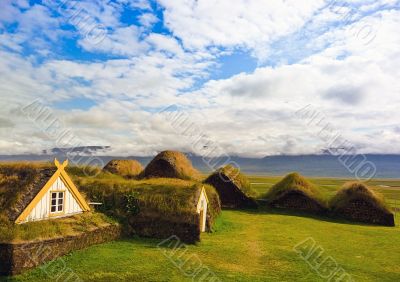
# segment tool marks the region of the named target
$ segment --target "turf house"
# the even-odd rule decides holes
[[[215,188],[219,195],[221,201],[221,205],[225,207],[234,208],[257,208],[257,203],[254,198],[255,192],[251,189],[250,184],[246,176],[241,173],[240,170],[232,166],[228,165],[217,170],[208,177],[204,182],[215,187]]]
[[[50,261],[76,250],[86,248],[91,245],[111,241],[121,237],[121,228],[119,223],[100,213],[92,212],[84,196],[78,189],[65,169],[68,164],[68,160],[61,164],[55,159],[55,166],[47,163],[6,163],[0,165],[0,275],[12,275],[20,273],[27,269],[35,267],[45,262]]]
[[[375,192],[364,184],[359,182],[351,182],[343,184],[343,186],[330,201],[330,205],[332,212],[335,216],[341,217],[349,220],[385,226],[395,226],[394,214],[390,210],[390,209],[385,202],[383,196]]]
[[[301,175],[297,173],[291,173],[286,176],[269,190],[266,196],[268,202],[272,207],[279,208],[297,210],[313,213],[324,213],[328,210],[323,200],[320,192],[317,187],[316,187]]]
[[[118,218],[123,223],[124,231],[127,236],[136,235],[144,237],[158,238],[162,239],[175,235],[187,243],[194,243],[200,241],[201,232],[210,231],[214,222],[220,211],[219,197],[214,188],[208,185],[179,179],[162,179],[158,178],[135,181],[124,179],[115,179],[111,180],[98,178],[99,179],[87,179],[79,180],[79,185],[88,197],[97,202],[103,203],[98,210],[114,218]]]
[[[7,209],[7,204],[11,204],[15,200],[14,206],[9,206],[6,212],[11,220],[18,224],[34,221],[46,220],[54,218],[66,217],[90,211],[90,207],[78,190],[65,170],[65,168],[68,164],[68,160],[61,164],[55,159],[55,167],[39,167],[31,174],[27,171],[20,171],[20,177],[15,180],[22,180],[18,184],[11,180],[7,183],[12,187],[2,187],[5,193],[12,193],[16,198],[8,201],[5,199],[1,200]],[[7,170],[6,166],[0,169],[2,174],[11,179],[16,176],[17,170]],[[19,191],[14,190],[15,186],[19,186]]]

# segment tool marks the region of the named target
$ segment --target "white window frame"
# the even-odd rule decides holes
[[[55,214],[64,213],[65,199],[65,191],[51,191],[50,194],[50,214]],[[53,200],[57,201],[55,203],[57,204],[53,204]],[[53,207],[55,207],[55,211],[51,211],[53,210]],[[53,198],[54,193],[56,196]],[[60,209],[61,206],[61,211]],[[61,204],[60,202],[61,200]]]

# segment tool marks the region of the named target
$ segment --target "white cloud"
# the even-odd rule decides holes
[[[153,25],[159,21],[159,19],[152,13],[145,13],[139,16],[139,21],[141,24],[143,26],[147,28],[152,27]]]
[[[91,1],[82,2],[83,7],[100,23],[107,28],[108,34],[100,43],[92,45],[84,36],[79,41],[84,50],[120,58],[87,61],[55,58],[47,58],[39,63],[36,56],[21,55],[23,43],[31,39],[37,29],[58,32],[54,36],[49,34],[47,38],[56,42],[64,33],[58,29],[59,20],[52,18],[47,8],[36,6],[22,12],[9,2],[7,8],[21,24],[18,32],[0,34],[0,84],[1,101],[0,124],[0,153],[38,152],[58,145],[17,110],[22,106],[37,98],[41,98],[75,135],[86,145],[112,145],[111,154],[150,154],[165,148],[191,150],[190,141],[173,130],[166,120],[153,113],[171,104],[177,104],[189,113],[191,121],[204,133],[231,154],[258,156],[282,153],[316,153],[327,146],[316,135],[318,129],[297,118],[293,113],[310,103],[322,113],[331,124],[363,152],[400,152],[396,142],[399,136],[397,125],[399,120],[400,62],[399,10],[380,11],[364,17],[350,25],[325,28],[326,24],[337,20],[338,15],[329,10],[322,11],[324,18],[314,13],[323,5],[323,1],[271,1],[261,5],[259,1],[239,1],[233,5],[231,1],[159,1],[164,7],[164,23],[174,35],[150,32],[148,28],[156,20],[148,1],[123,1],[113,2],[105,8]],[[315,20],[305,46],[293,45],[293,49],[309,49],[314,51],[297,61],[271,66],[260,66],[254,72],[238,74],[223,80],[209,80],[202,86],[192,90],[199,79],[207,80],[218,56],[220,47],[229,51],[236,49],[249,50],[261,61],[275,52],[273,44],[276,40],[291,36],[302,28],[311,19]],[[121,9],[129,5],[147,10],[140,19],[145,26],[126,25],[120,22]],[[62,109],[63,102],[84,97],[95,102],[89,109]],[[48,48],[41,49],[43,36],[39,36],[33,46],[44,55],[51,54]],[[377,28],[371,41],[365,33],[365,25]],[[5,14],[0,12],[3,24],[14,21]]]
[[[91,37],[85,37],[79,42],[82,47],[89,51],[98,51],[110,54],[119,55],[131,56],[135,56],[141,54],[146,51],[148,47],[146,43],[139,40],[140,32],[139,28],[133,25],[131,26],[118,28],[111,32],[107,33],[104,37],[100,38],[94,42]]]
[[[258,57],[263,58],[267,52],[270,43],[279,37],[288,34],[297,30],[311,17],[314,12],[324,4],[324,1],[316,0],[304,2],[300,1],[288,1],[278,0],[265,2],[261,3],[257,0],[251,1],[235,1],[234,6],[230,0],[214,1],[187,1],[183,0],[175,1],[167,1],[161,0],[160,3],[165,7],[164,16],[165,23],[172,31],[174,35],[182,39],[183,43],[187,48],[194,49],[202,49],[212,46],[218,46],[232,48],[239,46],[253,50]]]

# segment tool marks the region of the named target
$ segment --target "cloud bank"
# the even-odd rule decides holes
[[[123,155],[149,155],[166,148],[191,151],[190,140],[179,133],[158,112],[171,105],[175,105],[190,116],[191,122],[230,154],[248,156],[320,153],[328,146],[317,137],[318,129],[297,117],[294,113],[307,105],[311,105],[362,153],[400,153],[399,141],[400,69],[400,33],[400,2],[391,0],[369,1],[290,1],[276,0],[265,2],[258,1],[200,1],[80,1],[79,5],[60,7],[61,1],[40,1],[36,2],[5,0],[0,5],[0,136],[0,154],[35,153],[58,146],[41,127],[36,125],[21,112],[21,108],[38,99],[62,121],[62,126],[70,131],[86,145],[111,146],[107,154]],[[257,66],[249,72],[237,65],[233,75],[223,79],[215,79],[214,72],[223,66],[221,58],[237,53],[246,54],[257,61]]]

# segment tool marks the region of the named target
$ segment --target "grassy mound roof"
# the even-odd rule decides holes
[[[14,221],[32,200],[49,179],[56,172],[57,168],[49,163],[4,163],[0,165],[0,208],[1,206],[0,214],[4,221],[5,217],[10,221]]]
[[[394,214],[390,210],[385,204],[383,197],[370,189],[362,183],[358,182],[351,182],[345,184],[330,201],[330,206],[334,215],[355,221],[386,226],[395,226]]]
[[[134,160],[111,160],[111,161],[107,163],[103,170],[110,173],[119,175],[124,177],[131,178],[137,177],[143,170],[142,166],[138,161]]]
[[[287,175],[280,181],[273,186],[271,188],[266,195],[267,200],[270,202],[275,200],[290,192],[298,192],[303,194],[315,200],[323,202],[322,200],[322,196],[319,190],[310,182],[305,178],[298,173],[294,172]]]
[[[143,173],[144,178],[177,178],[187,180],[200,179],[200,174],[197,170],[193,168],[192,164],[190,161],[183,153],[175,151],[164,151],[160,153],[148,164]]]
[[[390,212],[384,201],[383,196],[373,191],[364,184],[360,182],[347,182],[343,186],[330,201],[330,206],[333,211],[341,209],[346,207],[350,203],[355,200],[361,200],[380,210]]]
[[[249,181],[245,175],[241,173],[241,171],[237,168],[231,165],[227,165],[218,169],[208,177],[205,181],[206,183],[211,179],[214,177],[220,177],[223,181],[227,182],[231,182],[237,186],[246,196],[251,197],[255,196],[256,192],[252,189]]]
[[[196,212],[196,206],[200,193],[202,187],[204,186],[210,203],[209,208],[210,215],[213,219],[220,213],[220,205],[218,195],[213,187],[195,182],[178,179],[164,178],[136,180],[130,180],[110,178],[96,179],[85,178],[76,181],[80,188],[87,196],[95,201],[103,203],[100,207],[103,211],[108,212],[112,215],[118,217],[125,217],[128,212],[127,207],[127,197],[132,197],[138,201],[139,215],[168,219],[172,221],[184,221],[193,216]]]
[[[254,208],[258,206],[254,198],[256,192],[251,189],[250,184],[246,176],[241,173],[240,170],[230,165],[228,165],[217,170],[208,177],[204,182],[215,187],[215,188],[219,195],[222,206],[233,208]]]

